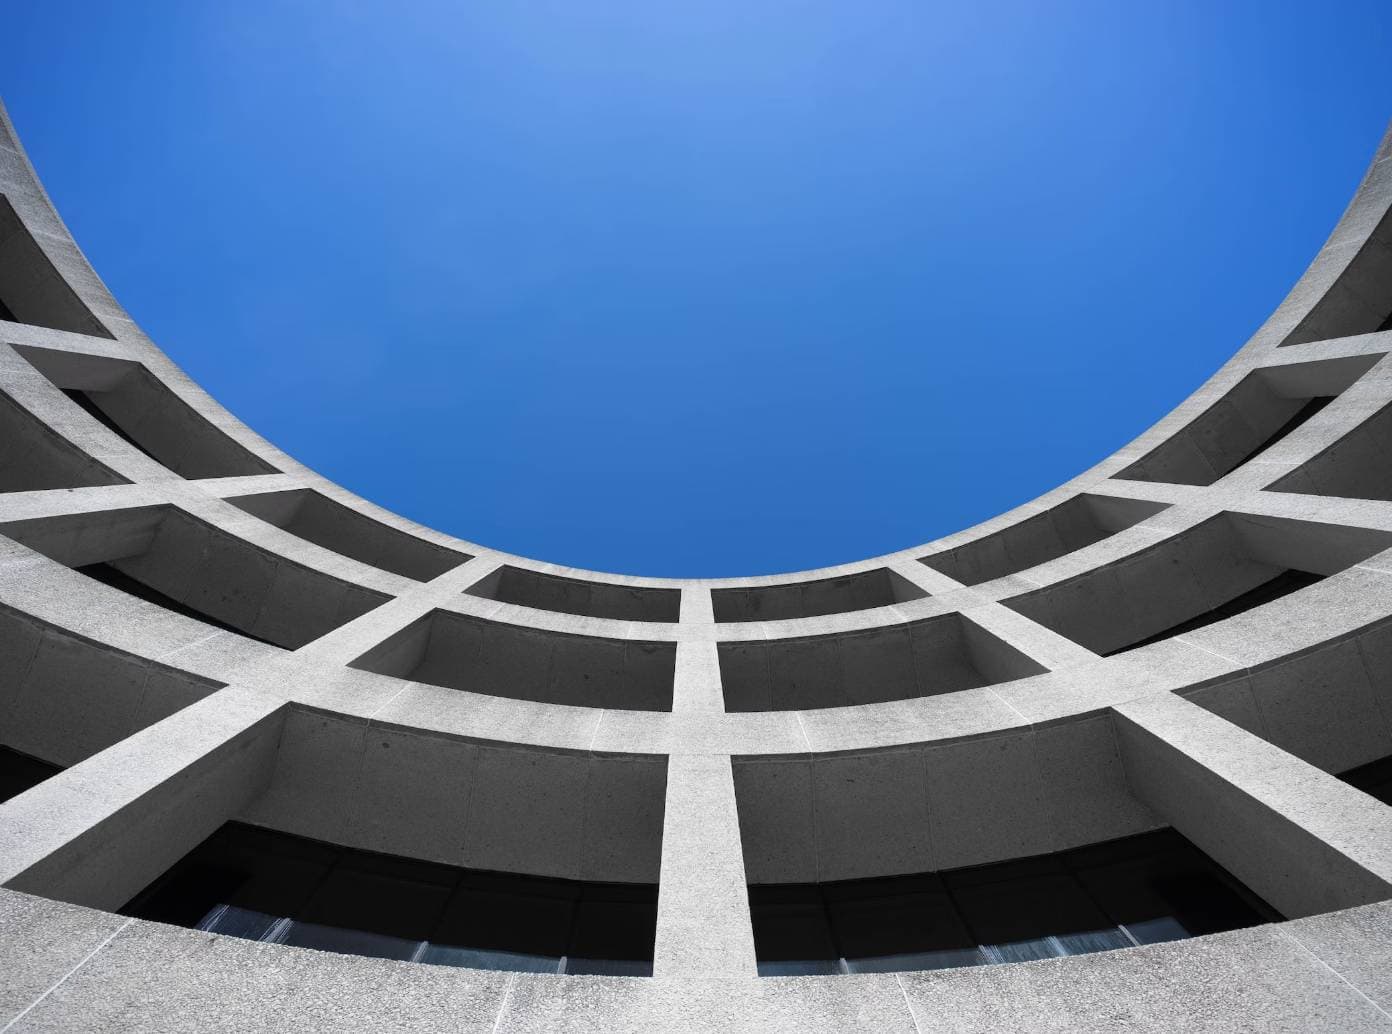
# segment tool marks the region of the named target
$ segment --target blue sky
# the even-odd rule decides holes
[[[0,89],[46,186],[98,271],[155,340],[239,417],[298,459],[381,505],[454,534],[524,555],[603,570],[670,576],[752,575],[838,563],[926,542],[1028,501],[1124,445],[1205,379],[1277,305],[1338,218],[1392,111],[1392,4],[1231,2],[804,2],[759,0],[422,3],[160,2],[120,5],[47,1],[10,10]]]

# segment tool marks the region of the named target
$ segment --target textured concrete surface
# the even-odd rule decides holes
[[[1372,962],[1392,948],[1392,916],[1386,904],[1182,942],[1059,960],[927,973],[804,978],[658,978],[553,977],[449,969],[257,944],[119,917],[0,890],[0,935],[12,977],[0,1000],[0,1020],[12,1031],[358,1030],[539,1032],[563,1029],[594,1032],[771,1030],[806,1031],[998,1032],[1004,1030],[1076,1032],[1147,1031],[1355,1032],[1392,1030],[1387,969]]]
[[[7,120],[0,119],[0,296],[17,316],[0,333],[0,744],[72,767],[0,806],[0,1030],[436,1030],[1335,1031],[1392,1030],[1392,811],[1331,775],[1392,753],[1392,334],[1376,330],[1392,311],[1392,137],[1384,141],[1342,220],[1279,309],[1202,388],[1132,444],[1055,491],[984,524],[906,551],[833,568],[771,577],[675,582],[582,571],[504,554],[404,520],[313,474],[225,412],[146,337],[103,286],[55,213]],[[109,912],[223,822],[234,819],[370,850],[473,867],[605,881],[661,882],[654,978],[556,977],[435,968],[242,942],[118,917]],[[881,876],[986,863],[1093,843],[1173,824],[1293,920],[1179,943],[1043,962],[937,972],[805,978],[756,978],[746,884]],[[1324,580],[1255,608],[1138,648],[1101,656],[1185,621],[1290,568]],[[137,599],[72,569],[106,563],[157,588],[171,604]],[[1334,399],[1268,449],[1260,447],[1311,399]]]

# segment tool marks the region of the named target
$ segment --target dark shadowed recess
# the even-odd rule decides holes
[[[1175,940],[1260,924],[1281,917],[1176,831],[1163,830],[1064,852],[943,872],[813,884],[752,885],[749,889],[759,970],[762,975],[801,975],[941,969],[1053,958]]]
[[[61,771],[62,767],[0,745],[0,804],[35,786]]]
[[[1386,804],[1392,805],[1392,755],[1339,774],[1341,780]]]
[[[226,824],[127,904],[122,914],[258,941],[437,965],[559,974],[651,975],[657,908],[657,886],[645,884],[610,884],[480,871],[342,847],[236,823]]]

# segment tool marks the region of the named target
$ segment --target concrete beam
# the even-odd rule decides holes
[[[1392,809],[1192,702],[1173,694],[1164,694],[1114,707],[1114,721],[1129,785],[1136,796],[1288,918],[1298,918],[1392,898]]]
[[[683,755],[669,758],[654,970],[655,977],[753,977],[757,975],[753,937],[730,758],[717,755]]]
[[[0,805],[0,886],[109,910],[118,908],[262,792],[272,775],[285,701],[267,695],[227,687],[74,766]]]

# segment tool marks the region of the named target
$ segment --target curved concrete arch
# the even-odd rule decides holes
[[[651,579],[586,571],[505,554],[407,521],[313,474],[228,414],[145,337],[93,272],[49,201],[7,118],[0,118],[0,299],[13,317],[0,325],[0,682],[0,745],[70,767],[0,806],[0,1020],[16,1029],[167,1029],[219,1025],[313,1028],[992,1030],[1011,1024],[1050,1029],[1392,1029],[1392,810],[1335,775],[1392,754],[1392,352],[1392,132],[1325,246],[1276,312],[1207,383],[1133,443],[1056,490],[988,522],[918,547],[835,567],[747,579]],[[408,858],[549,877],[660,884],[653,978],[567,977],[457,970],[239,942],[111,913],[227,820]],[[747,884],[815,882],[926,872],[1060,852],[1172,825],[1289,921],[1081,958],[948,971],[835,977],[757,978]]]

